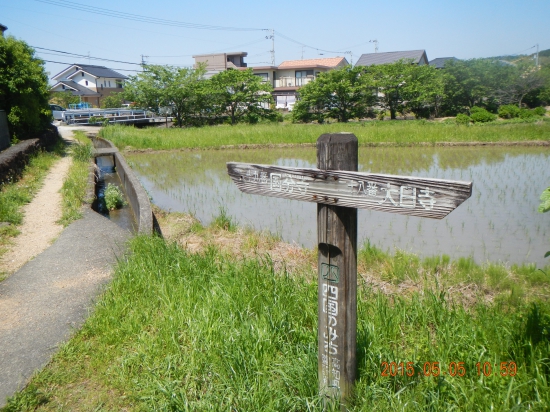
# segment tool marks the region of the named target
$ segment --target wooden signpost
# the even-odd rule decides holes
[[[317,169],[307,168],[297,168],[227,162],[228,174],[242,192],[313,202],[317,203],[318,248],[318,366],[320,393],[332,398],[340,397],[343,402],[352,394],[356,374],[357,272],[357,208],[369,209],[437,219],[443,218],[472,195],[472,183],[468,182],[365,173],[358,172],[358,144],[356,136],[349,133],[323,134],[317,141]]]

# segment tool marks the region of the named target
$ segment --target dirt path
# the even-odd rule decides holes
[[[0,272],[11,274],[20,268],[28,261],[46,249],[59,235],[64,227],[57,223],[62,216],[62,199],[60,191],[64,180],[72,162],[72,158],[68,156],[61,159],[52,167],[47,176],[42,187],[31,202],[23,207],[24,220],[20,230],[21,234],[15,238],[13,244],[0,260]]]

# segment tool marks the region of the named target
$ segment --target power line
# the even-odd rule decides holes
[[[45,62],[52,63],[62,64],[71,65],[75,63],[70,63],[64,62],[54,61],[42,59],[39,59]],[[138,72],[140,70],[126,69],[116,69],[110,68],[111,70],[122,71]]]
[[[107,61],[126,64],[136,65],[141,66],[141,64],[140,63],[136,63],[121,61],[109,59],[95,57],[73,53],[62,51],[45,48],[33,46],[30,46],[35,49],[44,50],[59,53],[65,54],[78,57],[82,57],[97,60]]]
[[[100,15],[117,18],[121,19],[167,26],[179,27],[193,29],[224,31],[259,31],[266,30],[268,29],[256,28],[242,28],[210,25],[182,22],[145,16],[129,13],[79,4],[65,0],[35,0],[35,1],[47,4]]]

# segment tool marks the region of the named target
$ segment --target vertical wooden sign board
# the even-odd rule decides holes
[[[472,195],[472,182],[365,173],[358,172],[358,142],[356,137],[349,133],[338,133],[321,135],[317,142],[317,169],[227,162],[228,174],[242,192],[304,201],[317,202],[318,248],[318,370],[320,393],[330,399],[341,399],[343,405],[352,394],[356,375],[357,281],[357,208],[361,208],[435,219],[442,219]]]
[[[318,370],[320,393],[330,398],[346,400],[351,394],[356,376],[357,272],[357,209],[333,205],[317,204],[318,241]],[[353,134],[324,134],[317,140],[317,167],[321,170],[334,170],[357,171],[358,165],[358,140]],[[328,179],[338,179],[336,176]]]

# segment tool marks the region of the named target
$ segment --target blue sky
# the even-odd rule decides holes
[[[73,63],[87,63],[107,66],[127,75],[134,74],[143,56],[148,63],[192,66],[192,55],[216,52],[246,51],[249,66],[271,64],[271,32],[265,29],[275,29],[275,64],[287,60],[342,56],[355,63],[361,54],[374,52],[374,39],[378,40],[379,52],[425,49],[429,59],[453,56],[461,59],[533,53],[538,43],[540,50],[550,49],[550,0],[464,0],[460,1],[426,0],[381,2],[368,0],[299,2],[287,0],[265,2],[208,0],[200,2],[157,0],[120,0],[116,1],[98,0],[0,0],[0,23],[8,27],[7,33],[37,48],[37,56],[56,63],[46,62],[46,68],[51,77]],[[192,26],[220,26],[227,29],[197,28]],[[150,23],[147,19],[163,19],[162,25]],[[81,10],[84,6],[103,15]],[[65,53],[81,54],[92,58],[77,57]],[[115,62],[93,59],[94,57],[120,61]],[[113,11],[126,18],[115,18]]]

